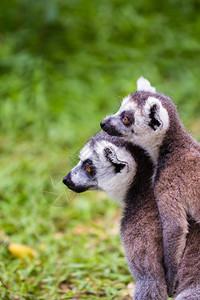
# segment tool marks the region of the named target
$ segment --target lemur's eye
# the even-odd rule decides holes
[[[88,165],[85,167],[87,171],[88,172],[90,173],[91,171],[91,166],[90,168]]]
[[[123,119],[123,123],[126,124],[128,124],[130,120],[127,116],[128,115],[124,115]]]

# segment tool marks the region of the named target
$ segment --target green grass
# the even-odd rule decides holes
[[[0,198],[1,202],[0,217],[0,279],[2,283],[0,287],[0,299],[130,299],[128,284],[132,281],[125,260],[119,234],[120,211],[116,204],[101,193],[85,193],[68,202],[60,198],[62,206],[52,205],[53,197],[43,198],[43,192],[48,186],[50,176],[62,178],[76,162],[77,158],[76,154],[89,137],[99,130],[99,123],[107,114],[117,112],[122,97],[135,90],[137,78],[142,75],[148,78],[159,91],[171,96],[178,107],[182,120],[190,132],[200,139],[200,101],[199,88],[200,84],[199,69],[200,64],[199,5],[196,1],[156,1],[150,2],[146,0],[135,2],[118,0],[86,1],[77,0],[11,1],[2,0],[0,6],[0,166]],[[16,242],[31,246],[38,251],[38,255],[31,261],[27,259],[23,261],[8,252],[5,241]]]

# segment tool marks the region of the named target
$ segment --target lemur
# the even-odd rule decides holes
[[[162,225],[163,233],[164,257],[168,289],[169,295],[172,295],[175,288],[177,271],[179,263],[184,251],[188,229],[187,215],[189,215],[196,221],[200,223],[200,147],[196,140],[186,132],[180,120],[175,106],[170,98],[162,94],[156,92],[155,88],[151,86],[147,79],[140,77],[137,83],[137,91],[124,99],[118,112],[114,115],[106,118],[101,124],[102,129],[112,136],[118,136],[123,137],[128,141],[137,144],[145,149],[149,153],[157,167],[157,171],[155,175],[155,193]]]
[[[121,222],[121,236],[125,249],[127,261],[130,271],[134,277],[136,282],[136,286],[134,300],[163,300],[167,299],[167,291],[163,263],[162,236],[162,231],[159,225],[158,211],[154,197],[152,182],[152,178],[154,170],[154,164],[143,149],[130,143],[124,143],[122,139],[110,136],[103,132],[100,132],[87,143],[80,152],[80,161],[68,174],[63,180],[67,187],[78,193],[88,190],[104,190],[112,198],[123,206],[123,216]]]
[[[129,267],[132,274],[136,280],[135,300],[151,300],[167,299],[166,285],[164,273],[163,260],[162,231],[152,185],[152,177],[155,167],[153,162],[145,150],[138,146],[117,137],[112,137],[103,132],[90,139],[80,152],[80,161],[65,177],[63,181],[69,188],[78,193],[88,190],[104,190],[110,196],[119,202],[123,207],[123,216],[121,222],[121,234]],[[200,229],[198,225],[191,223],[191,229],[188,236],[186,250],[180,264],[178,276],[180,283],[177,290],[177,300],[190,299],[196,300],[200,298],[200,289],[198,283],[200,283],[200,263],[199,259],[200,251]]]

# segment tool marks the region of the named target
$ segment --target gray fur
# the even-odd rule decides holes
[[[175,299],[176,300],[199,300],[200,298],[200,285],[192,287],[187,290],[185,290],[178,295]]]
[[[175,300],[199,300],[200,298],[200,241],[200,226],[194,220],[189,220],[189,232],[187,236],[186,245],[184,253],[179,266],[178,273],[178,283],[176,291],[176,296]]]
[[[121,236],[125,248],[127,261],[131,272],[135,279],[136,283],[135,295],[133,299],[138,300],[163,300],[167,299],[167,291],[163,263],[162,232],[159,220],[158,210],[154,198],[152,183],[152,177],[154,170],[154,166],[148,155],[146,155],[144,150],[139,147],[126,143],[121,138],[114,138],[104,133],[100,133],[90,141],[85,147],[93,152],[87,151],[90,159],[94,162],[96,169],[96,182],[104,182],[101,187],[104,190],[109,194],[113,187],[105,183],[113,176],[113,183],[121,188],[124,192],[121,200],[124,204],[123,215],[121,223]],[[110,161],[113,157],[121,164],[121,158],[117,157],[123,154],[125,167],[117,174],[115,168]],[[104,160],[102,154],[108,147],[111,152],[111,157]],[[124,191],[122,181],[128,178],[128,187]],[[129,171],[135,167],[134,174],[129,182]],[[74,171],[77,172],[77,166],[69,172],[71,178]],[[67,179],[68,175],[64,178],[64,183],[68,185]],[[113,171],[104,172],[110,167]],[[102,180],[97,176],[103,176],[105,180]],[[83,175],[80,168],[81,177]],[[100,148],[103,144],[104,149]],[[88,184],[91,185],[91,179]],[[82,180],[85,184],[85,179]],[[98,183],[96,187],[98,190]]]
[[[158,210],[153,196],[151,184],[149,186],[152,171],[150,166],[153,166],[148,157],[142,149],[124,142],[122,139],[109,136],[102,132],[91,139],[87,145],[87,154],[90,159],[94,159],[94,164],[104,171],[108,168],[106,161],[100,161],[101,153],[97,153],[100,149],[95,145],[102,145],[101,141],[105,141],[104,145],[107,149],[108,142],[118,149],[124,153],[124,157],[127,157],[127,153],[131,151],[132,155],[132,160],[137,160],[137,164],[132,163],[132,166],[137,166],[138,172],[133,180],[136,184],[135,189],[130,187],[130,193],[124,194],[126,198],[127,202],[125,207],[121,224],[121,232],[122,238],[126,251],[127,261],[132,274],[136,279],[136,287],[134,299],[146,300],[153,299],[166,299],[166,289],[162,264],[163,253],[162,244],[162,236],[161,225],[159,219]],[[199,295],[200,277],[200,226],[193,221],[189,219],[190,229],[187,238],[187,242],[185,251],[179,267],[178,273],[177,300],[192,299],[200,299]],[[138,203],[136,195],[138,193],[141,198],[143,203]],[[124,178],[129,168],[121,170],[126,172],[121,174]],[[117,160],[117,153],[112,153]],[[117,176],[115,172],[112,172],[113,177]],[[129,164],[131,164],[130,158],[128,157]],[[106,192],[108,192],[108,186],[106,186]],[[82,170],[79,170],[80,174],[82,175]],[[147,177],[142,175],[147,173]],[[78,169],[74,168],[71,172]],[[100,177],[101,172],[97,173]],[[106,163],[106,167],[102,165]],[[118,182],[120,179],[116,177]],[[148,185],[150,189],[148,192]]]
[[[156,300],[167,299],[166,296],[166,291],[164,292],[163,288],[166,289],[167,288],[162,286],[164,285],[159,283],[161,282],[159,281],[157,281],[156,278],[145,278],[137,281],[136,288],[135,288],[133,300]]]
[[[176,284],[178,267],[184,251],[188,229],[187,213],[198,222],[200,222],[200,158],[199,145],[184,129],[182,124],[179,119],[176,108],[170,98],[164,95],[147,91],[138,91],[124,100],[118,112],[101,123],[104,130],[111,135],[116,135],[123,136],[126,140],[137,144],[145,148],[149,153],[154,161],[157,165],[157,172],[155,178],[155,192],[163,229],[164,257],[167,274],[167,280],[169,295],[173,295]],[[134,113],[135,118],[133,123],[127,126],[122,122],[122,118],[124,111]]]

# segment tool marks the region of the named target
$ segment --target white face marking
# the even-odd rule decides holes
[[[92,157],[92,152],[89,145],[91,144],[87,143],[81,150],[79,156],[80,160],[83,161],[84,161],[90,158],[91,155]]]
[[[120,107],[118,111],[115,115],[119,115],[120,114],[124,111],[130,111],[128,110],[136,111],[134,110],[138,109],[138,105],[135,102],[131,101],[131,97],[129,96],[125,98],[124,98]]]
[[[121,133],[123,137],[132,142],[137,144],[146,150],[150,154],[155,164],[157,161],[160,147],[164,138],[166,132],[169,126],[169,118],[167,110],[163,106],[160,100],[154,97],[149,97],[144,105],[145,106],[138,107],[138,104],[129,96],[124,99],[118,112],[114,115],[110,117],[110,123],[117,131]],[[122,122],[120,117],[122,112],[132,112],[134,115],[134,122],[129,126],[125,126]],[[154,122],[153,125],[149,125],[152,123],[152,118]]]
[[[112,198],[122,205],[124,204],[124,199],[129,188],[133,180],[136,173],[136,163],[131,154],[123,148],[118,147],[113,144],[106,141],[100,141],[96,146],[98,150],[98,154],[100,159],[100,163],[97,169],[97,175],[98,187],[103,190]],[[110,148],[117,157],[119,161],[125,164],[125,167],[118,173],[115,172],[114,167],[111,163],[105,156],[103,152],[105,148]]]
[[[124,200],[136,173],[136,163],[131,154],[123,147],[118,147],[112,143],[104,140],[96,141],[92,147],[89,141],[80,152],[80,160],[78,164],[71,170],[71,179],[73,183],[77,186],[84,186],[82,187],[93,186],[89,189],[99,189],[103,190],[112,198],[122,205],[124,204]],[[84,172],[82,164],[89,159],[91,160],[96,171],[95,178],[91,178]],[[122,166],[121,170],[116,172],[116,166]],[[109,158],[105,152],[107,149],[109,152]]]
[[[145,106],[144,107],[144,114],[149,114],[149,112],[152,106],[155,105],[156,105],[157,109],[156,116],[158,117],[162,124],[162,131],[166,131],[168,129],[169,125],[169,116],[167,111],[163,106],[160,100],[154,97],[149,97],[146,102]]]
[[[134,130],[136,134],[133,138],[134,141],[147,150],[153,159],[156,164],[157,161],[160,147],[164,138],[166,132],[169,126],[169,118],[167,110],[163,107],[159,99],[153,97],[149,97],[146,102],[145,106],[143,108],[142,112],[137,110],[135,114],[135,123]],[[153,106],[157,107],[156,108],[155,117],[160,123],[159,127],[155,126],[155,130],[149,126],[150,118],[150,111]]]
[[[145,91],[154,92],[154,93],[156,92],[156,88],[151,86],[150,82],[146,79],[144,77],[140,77],[137,81],[137,91]]]
[[[96,183],[89,180],[88,176],[87,176],[82,167],[82,163],[88,159],[92,160],[92,156],[93,156],[92,152],[89,146],[89,143],[87,143],[82,149],[80,152],[80,156],[79,154],[80,159],[79,163],[71,170],[71,179],[73,183],[77,186],[90,186],[94,185],[94,187]]]
[[[129,103],[129,102],[131,98],[131,96],[129,95],[127,96],[122,100],[122,104],[125,105],[128,103]]]
[[[75,166],[76,167],[72,169],[71,174],[71,178],[72,182],[78,186],[82,186],[82,185],[86,184],[86,180],[84,180],[83,176],[81,176],[80,172],[80,168],[82,163],[80,160],[79,163]]]

